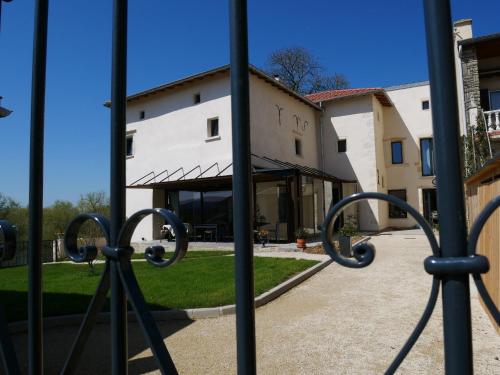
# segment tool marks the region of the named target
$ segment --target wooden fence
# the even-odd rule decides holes
[[[496,157],[475,174],[466,180],[467,211],[469,226],[470,227],[478,215],[483,209],[487,203],[500,194],[500,157]],[[478,242],[477,252],[488,257],[490,264],[490,271],[483,276],[484,283],[497,307],[497,309],[500,305],[500,209],[497,209],[490,218],[484,227]],[[500,327],[492,321],[500,334]]]

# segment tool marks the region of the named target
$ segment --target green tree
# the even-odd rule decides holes
[[[0,193],[0,219],[6,220],[16,227],[19,241],[27,241],[28,233],[28,209],[10,197]]]
[[[45,240],[52,240],[63,234],[71,220],[78,214],[78,210],[71,202],[67,201],[57,200],[51,206],[44,209],[44,221],[43,236]]]
[[[80,199],[77,205],[78,209],[81,213],[95,213],[100,214],[106,217],[109,217],[110,206],[109,205],[109,199],[104,192],[92,192],[81,195]],[[88,244],[94,244],[95,239],[103,236],[98,226],[93,222],[86,222],[82,227],[80,231],[81,237],[88,239]]]

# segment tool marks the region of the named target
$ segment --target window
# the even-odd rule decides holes
[[[396,218],[394,219],[403,218],[407,218],[407,212],[394,205],[389,203],[389,218]],[[406,191],[405,189],[401,189],[399,190],[388,190],[388,194],[398,198],[406,202]]]
[[[196,93],[195,95],[194,93],[193,100],[194,104],[198,104],[201,103],[201,95],[200,93]]]
[[[207,136],[210,138],[217,137],[219,136],[219,119],[217,118],[212,118],[214,119],[209,119],[208,122]]]
[[[346,151],[346,141],[345,139],[343,140],[339,140],[338,143],[338,152],[341,153],[345,153]]]
[[[490,94],[490,110],[496,110],[500,109],[500,91],[491,91]]]
[[[142,119],[140,120],[145,119],[145,111],[143,110],[141,112],[140,110],[139,118]]]
[[[128,136],[126,139],[126,156],[129,157],[133,156],[134,155],[134,151],[133,138],[132,136]]]
[[[422,110],[429,110],[430,108],[430,104],[429,100],[423,100],[422,103]]]
[[[434,166],[433,143],[433,138],[424,138],[420,140],[420,148],[421,158],[422,172],[422,176],[434,176]]]
[[[392,164],[402,164],[403,162],[403,148],[402,141],[393,141],[392,143],[391,141],[391,146]]]
[[[295,139],[295,154],[301,156],[302,154],[302,149],[301,140],[299,139]]]

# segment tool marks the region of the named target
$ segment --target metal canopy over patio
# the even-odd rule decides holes
[[[308,230],[312,236],[319,236],[319,228],[330,206],[343,197],[342,184],[357,182],[342,179],[315,168],[292,163],[251,153],[252,165],[252,172],[254,232],[265,233],[268,239],[274,241],[289,242],[294,241],[294,234],[297,228],[302,227]],[[155,204],[159,204],[173,211],[180,217],[187,227],[193,228],[191,240],[197,240],[196,234],[197,228],[215,228],[210,238],[217,241],[233,241],[232,211],[233,207],[232,184],[233,166],[231,162],[218,162],[205,166],[180,166],[171,170],[151,171],[128,185],[128,189],[152,189],[156,198]],[[153,235],[158,236],[157,228],[153,226]]]

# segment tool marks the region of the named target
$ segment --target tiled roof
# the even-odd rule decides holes
[[[336,99],[348,97],[359,96],[369,94],[374,94],[377,98],[382,104],[387,106],[391,106],[391,102],[387,97],[383,88],[358,88],[354,89],[348,89],[330,90],[311,94],[304,96],[313,102],[319,103],[320,102]]]
[[[352,96],[357,95],[361,95],[365,94],[379,91],[384,90],[381,88],[359,88],[355,89],[348,89],[330,90],[306,95],[306,98],[314,102],[318,102],[330,100],[336,98]]]

